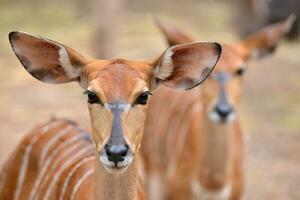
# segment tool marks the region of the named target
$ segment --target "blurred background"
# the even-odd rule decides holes
[[[74,83],[57,86],[44,84],[34,79],[25,71],[12,52],[8,40],[8,32],[18,30],[42,35],[70,46],[83,54],[99,58],[113,58],[117,57],[142,60],[159,56],[167,46],[161,34],[155,26],[151,17],[154,14],[163,19],[180,26],[200,40],[217,41],[225,43],[236,42],[243,36],[269,23],[286,18],[291,12],[300,13],[300,0],[294,0],[144,0],[92,0],[88,1],[78,0],[0,0],[0,162],[0,166],[7,158],[25,133],[37,124],[49,120],[51,116],[71,118],[89,130],[89,121],[85,98],[82,94],[83,90]],[[297,40],[298,26],[297,22],[287,41],[282,42],[274,56],[258,61],[252,61],[249,65],[247,70],[241,107],[241,115],[247,150],[245,171],[246,175],[246,195],[247,199],[263,200],[268,199],[279,200],[300,199],[300,82],[300,55],[300,45]]]

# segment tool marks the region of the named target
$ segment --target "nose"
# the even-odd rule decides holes
[[[128,153],[129,148],[127,144],[108,144],[105,146],[105,150],[108,157],[108,160],[112,162],[116,163],[124,161],[124,160]]]
[[[225,105],[220,104],[215,107],[215,111],[222,119],[226,119],[233,111],[233,110],[232,106],[228,105],[229,104]]]

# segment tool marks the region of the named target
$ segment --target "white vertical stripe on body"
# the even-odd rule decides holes
[[[28,166],[28,162],[30,155],[32,149],[34,144],[38,141],[39,137],[46,133],[52,128],[56,126],[58,124],[62,122],[60,121],[54,121],[41,129],[41,131],[37,134],[33,136],[29,144],[26,146],[25,151],[23,156],[21,165],[19,173],[17,176],[18,176],[17,186],[14,195],[14,200],[18,200],[20,199],[19,195],[20,196],[22,190],[25,177]]]
[[[8,168],[10,164],[10,163],[15,157],[15,151],[8,159],[3,168],[2,167],[2,171],[0,175],[0,195],[2,190],[3,191],[5,185],[6,179]]]
[[[65,142],[60,145],[57,149],[55,149],[45,162],[45,163],[39,172],[39,173],[35,181],[29,196],[29,199],[32,200],[36,194],[37,190],[40,185],[42,180],[43,180],[44,176],[44,174],[48,171],[46,171],[48,167],[52,162],[55,157],[60,151],[61,150],[66,147],[66,146],[70,144],[75,143],[79,140],[85,137],[85,135],[81,134],[83,135],[78,135],[74,136]],[[76,144],[72,149],[73,151],[74,147],[77,148]],[[69,150],[70,152],[70,149],[68,149]],[[66,153],[65,151],[64,153]]]
[[[184,147],[188,133],[189,129],[189,124],[181,120],[178,132],[179,133],[181,133],[176,136],[178,137],[176,147],[173,151],[172,156],[168,156],[169,159],[170,157],[169,163],[166,170],[167,177],[173,177],[176,172],[178,165],[178,163],[181,157]],[[186,121],[192,121],[191,117],[193,117],[193,114],[198,113],[202,111],[202,107],[199,107],[199,105],[194,103],[194,104],[189,107],[185,112],[182,118],[183,119],[189,119]],[[169,146],[174,146],[174,143],[173,145],[169,144]],[[173,135],[175,135],[174,132]]]
[[[73,127],[72,125],[68,125],[67,127],[61,130],[50,139],[45,145],[42,150],[39,162],[39,169],[44,163],[44,161],[47,154],[49,150],[60,138],[69,133],[70,129],[71,131]]]
[[[59,200],[63,200],[63,198],[65,194],[66,190],[68,186],[69,182],[71,179],[73,175],[76,171],[78,169],[84,164],[94,159],[94,155],[93,155],[89,157],[87,157],[85,158],[76,164],[70,171],[67,176],[65,180],[61,191],[60,194]]]
[[[94,169],[91,169],[87,171],[77,182],[72,191],[71,195],[70,200],[74,200],[75,198],[75,196],[82,183],[91,175],[94,173]]]
[[[62,174],[66,168],[70,167],[70,165],[71,165],[83,155],[88,152],[93,148],[92,145],[89,145],[79,151],[75,154],[71,156],[70,155],[70,159],[66,160],[64,164],[61,167],[55,174],[53,178],[52,178],[50,183],[45,194],[44,198],[42,199],[47,200],[48,200],[51,195],[51,193],[56,183],[59,179],[59,178]]]

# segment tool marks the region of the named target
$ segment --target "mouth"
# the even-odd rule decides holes
[[[128,166],[129,165],[125,166],[115,166],[117,165],[113,166],[109,166],[105,164],[102,163],[105,169],[108,173],[115,174],[120,174],[126,171],[126,170]]]
[[[234,120],[235,122],[236,117],[235,113],[231,113],[227,116],[225,117],[221,116],[217,113],[213,111],[209,113],[209,118],[212,122],[224,124],[233,122]]]
[[[100,161],[106,170],[110,173],[121,173],[125,171],[132,162],[133,161],[133,157],[132,156],[128,156],[123,160],[125,161],[117,162],[109,161],[107,156],[103,155],[100,155],[99,158]]]

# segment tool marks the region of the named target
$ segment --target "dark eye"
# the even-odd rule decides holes
[[[239,68],[241,69],[237,69],[235,72],[236,75],[241,76],[244,74],[245,70],[244,68]]]
[[[137,98],[135,105],[136,104],[146,105],[148,100],[148,96],[151,95],[152,95],[150,91],[147,91],[143,93]]]
[[[83,93],[86,94],[88,97],[88,102],[91,103],[89,104],[100,103],[100,101],[97,95],[93,92],[89,90],[87,90]]]

